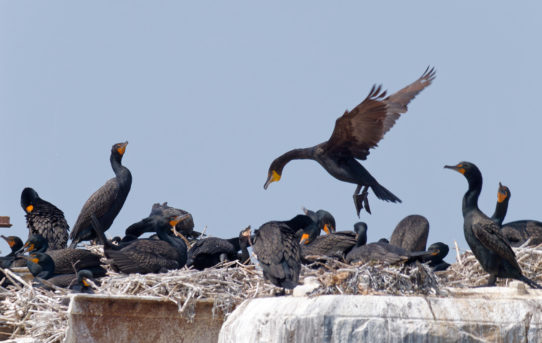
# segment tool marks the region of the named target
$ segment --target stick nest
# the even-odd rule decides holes
[[[101,279],[101,285],[96,287],[95,294],[116,295],[154,296],[174,302],[183,316],[189,320],[194,318],[196,301],[202,299],[210,299],[214,301],[213,313],[228,316],[243,300],[251,298],[273,296],[278,289],[263,279],[262,272],[253,265],[244,265],[237,262],[227,262],[215,267],[200,271],[185,268],[162,274],[118,274],[109,269],[108,276]],[[307,295],[312,296],[335,294],[353,294],[432,295],[443,296],[442,287],[473,287],[487,283],[488,276],[469,250],[460,255],[461,262],[453,263],[447,271],[434,273],[427,265],[419,263],[392,266],[378,263],[368,263],[357,265],[351,265],[323,257],[310,265],[302,266],[301,275],[301,283],[310,276],[320,284]],[[0,337],[3,332],[12,332],[11,338],[24,336],[33,338],[39,342],[62,342],[66,334],[68,325],[68,315],[69,291],[62,289],[51,291],[36,287],[22,279],[13,272],[6,270],[7,277],[17,281],[15,286],[0,289]],[[540,283],[542,282],[542,246],[514,248],[524,275]],[[507,285],[510,279],[498,279],[498,285]],[[89,246],[90,250],[101,254],[101,247]]]

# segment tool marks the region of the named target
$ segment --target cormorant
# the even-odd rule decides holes
[[[524,244],[528,239],[529,241],[528,246],[535,246],[542,243],[542,222],[534,220],[521,220],[510,222],[503,224],[504,219],[507,213],[508,205],[511,193],[508,187],[504,186],[499,183],[498,197],[495,212],[491,218],[501,226],[501,230],[506,239],[508,240],[511,246],[518,247]]]
[[[77,275],[76,282],[72,282],[70,286],[68,287],[75,293],[82,293],[93,294],[94,292],[89,281],[93,281],[93,275],[91,271],[87,270],[81,270],[77,272]]]
[[[45,253],[38,252],[34,252],[28,256],[24,256],[25,259],[27,259],[27,265],[29,270],[33,276],[43,279],[48,279],[54,276],[55,265],[51,257]]]
[[[301,250],[301,255],[305,260],[307,256],[315,255],[332,257],[339,259],[344,259],[345,255],[356,245],[356,233],[352,231],[344,231],[334,232],[321,236],[320,233],[320,229],[315,225],[308,225],[305,229],[300,242]]]
[[[263,224],[255,233],[252,247],[256,255],[262,269],[264,278],[272,283],[276,286],[283,288],[293,289],[298,283],[301,266],[300,247],[296,235],[297,229],[302,229],[314,223],[308,216],[302,215],[298,215],[288,221],[273,221]]]
[[[212,237],[205,238],[198,241],[193,245],[188,252],[188,256],[186,264],[187,268],[192,266],[196,269],[201,270],[214,266],[219,263],[225,261],[232,261],[239,258],[238,251],[241,250],[241,244],[242,238],[248,234],[250,237],[250,226],[240,232],[238,237],[227,239]]]
[[[401,113],[407,112],[407,104],[421,91],[430,84],[435,77],[435,70],[427,68],[423,75],[416,81],[392,95],[385,97],[387,91],[381,91],[381,86],[373,86],[367,98],[351,111],[347,111],[340,117],[336,121],[335,127],[329,140],[312,147],[292,150],[285,153],[274,160],[269,167],[268,174],[264,189],[268,187],[270,183],[280,180],[284,166],[293,159],[314,159],[329,173],[338,180],[358,185],[353,196],[358,217],[363,206],[369,214],[368,190],[369,186],[380,200],[395,202],[402,201],[381,185],[377,181],[357,160],[365,160],[369,154],[369,149],[374,148],[384,135],[395,123]],[[362,187],[365,187],[360,195],[359,193]]]
[[[107,181],[104,185],[91,195],[84,205],[71,232],[70,237],[72,240],[70,247],[75,247],[80,241],[96,239],[96,235],[92,228],[91,221],[91,214],[95,215],[104,231],[108,230],[121,209],[131,188],[132,178],[130,171],[120,163],[125,152],[128,142],[113,144],[111,151],[110,161],[112,168],[115,173],[115,177]]]
[[[55,206],[47,201],[41,199],[35,190],[31,188],[24,188],[21,194],[21,205],[26,214],[26,221],[29,232],[28,238],[34,234],[40,234],[47,240],[51,249],[62,249],[67,247],[69,226],[66,221],[63,212]]]
[[[177,232],[178,232],[188,239],[195,238],[201,233],[193,231],[194,223],[192,215],[188,212],[184,210],[175,208],[168,206],[167,202],[162,203],[164,204],[155,203],[152,207],[149,217],[143,219],[129,226],[125,231],[125,236],[122,240],[122,242],[128,242],[140,236],[146,232],[153,232],[154,229],[151,217],[158,215],[163,216],[171,216],[169,215],[183,216],[184,219],[177,224],[175,228]],[[195,233],[196,237],[193,237]]]
[[[436,254],[436,252],[428,252],[424,251],[416,252],[409,252],[404,249],[388,243],[378,242],[363,244],[367,240],[366,235],[367,227],[365,223],[360,223],[358,230],[358,242],[355,247],[350,250],[345,259],[347,263],[376,261],[383,262],[390,264],[403,263],[410,262],[417,259],[423,258],[427,256]]]
[[[0,258],[0,267],[4,268],[17,267],[22,267],[26,266],[26,260],[18,256],[18,252],[23,246],[23,242],[19,237],[15,236],[8,236],[0,235],[7,243],[12,251],[5,256]]]
[[[447,244],[441,242],[437,242],[430,245],[427,251],[437,253],[434,255],[432,255],[425,258],[425,261],[429,261],[429,265],[433,271],[444,271],[451,265],[443,260],[447,255],[449,251],[449,248]]]
[[[429,230],[429,222],[424,216],[418,215],[409,215],[399,222],[391,235],[390,244],[400,247],[408,251],[424,251],[426,247]]]
[[[498,225],[478,208],[478,200],[482,187],[482,175],[477,166],[469,162],[461,162],[454,166],[445,166],[445,168],[454,170],[464,175],[468,182],[469,187],[463,198],[462,209],[464,220],[464,232],[465,238],[474,255],[484,269],[489,275],[487,286],[494,286],[496,282],[497,277],[504,278],[513,278],[524,282],[533,288],[541,288],[537,283],[524,276],[518,263],[515,254],[510,245],[502,233]]]
[[[316,223],[317,223],[319,229],[324,231],[326,234],[330,234],[336,231],[336,224],[335,219],[331,213],[325,210],[321,209],[315,212],[307,209],[303,208],[304,213]],[[319,230],[318,235],[321,234]]]
[[[137,239],[132,243],[120,249],[108,241],[105,236],[96,217],[92,214],[92,224],[98,236],[100,243],[104,245],[104,254],[110,261],[111,266],[117,271],[128,274],[133,273],[154,273],[165,272],[169,270],[182,268],[185,264],[187,259],[187,247],[183,240],[168,233],[182,218],[181,216],[153,216],[154,230],[160,239]]]
[[[96,276],[102,276],[106,274],[106,270],[101,265],[101,256],[86,249],[75,249],[71,248],[54,250],[48,249],[48,242],[42,235],[32,235],[24,246],[25,250],[32,253],[38,252],[41,253],[45,253],[50,256],[55,265],[54,274],[71,274],[75,275],[75,272],[83,269],[89,269]]]
[[[69,288],[77,292],[93,293],[87,280],[92,280],[93,276],[92,272],[86,269],[80,270],[76,273],[72,270],[71,273],[59,274],[54,272],[55,270],[55,265],[53,259],[46,253],[35,252],[26,257],[28,269],[34,277],[43,280],[37,280],[46,288],[51,288],[48,284],[63,288]]]

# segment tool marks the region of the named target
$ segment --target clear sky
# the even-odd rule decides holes
[[[132,192],[107,235],[121,235],[127,226],[147,216],[153,203],[168,201],[170,205],[192,212],[197,229],[222,237],[234,236],[249,223],[255,228],[267,221],[289,219],[305,207],[333,212],[339,230],[350,229],[357,219],[352,198],[355,186],[335,180],[314,161],[295,161],[285,167],[281,181],[263,190],[270,161],[289,149],[310,146],[328,140],[337,117],[363,100],[375,82],[394,92],[418,78],[429,64],[437,68],[437,80],[420,94],[363,164],[382,185],[403,200],[403,204],[382,203],[370,192],[372,215],[362,214],[369,227],[369,242],[389,236],[397,223],[408,214],[422,214],[430,220],[429,242],[441,241],[467,248],[462,232],[461,199],[468,186],[463,176],[442,167],[465,160],[478,164],[485,178],[479,207],[491,216],[494,209],[499,180],[511,188],[512,196],[507,220],[541,219],[540,106],[542,3],[534,1],[517,3],[499,1],[407,2],[316,1],[278,2],[232,1],[114,1],[77,2],[69,1],[1,1],[0,8],[0,143],[2,147],[0,215],[10,215],[14,227],[0,230],[0,234],[28,236],[19,196],[24,187],[33,187],[41,197],[62,209],[71,227],[88,197],[114,175],[109,163],[110,148],[115,142],[130,141],[123,161],[133,174]],[[0,241],[0,249],[6,254],[8,245]]]

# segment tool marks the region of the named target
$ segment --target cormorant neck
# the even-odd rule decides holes
[[[495,211],[491,218],[492,219],[500,226],[501,226],[507,213],[508,203],[508,198],[501,202],[497,202],[496,206]]]
[[[300,229],[304,229],[308,226],[315,223],[308,216],[299,214],[290,220],[284,222],[285,224],[295,231],[299,230]]]
[[[161,228],[157,228],[156,232],[158,236],[161,240],[165,241],[178,250],[182,248],[182,245],[186,244],[179,238],[168,234],[169,226],[167,229]]]
[[[365,245],[367,241],[367,235],[366,230],[360,230],[360,231],[357,238],[356,245],[357,247]]]
[[[276,167],[276,171],[281,174],[284,166],[291,161],[295,159],[314,159],[314,146],[309,148],[304,148],[294,149],[287,152],[275,159],[273,163]]]
[[[234,237],[236,238],[231,238],[226,240],[233,245],[236,251],[237,251],[241,250],[241,246],[239,237]]]
[[[243,263],[248,260],[249,260],[250,256],[248,249],[248,241],[246,240],[240,240],[240,246],[241,254],[239,255],[239,259],[241,263]]]
[[[116,175],[122,170],[126,168],[121,164],[122,156],[114,153],[112,153],[110,157],[110,161],[112,168]]]
[[[469,186],[468,190],[465,194],[463,200],[463,204],[462,208],[464,217],[468,212],[475,209],[478,209],[478,200],[481,192],[482,186],[482,178],[481,173],[476,169],[472,169],[467,177],[468,182]]]

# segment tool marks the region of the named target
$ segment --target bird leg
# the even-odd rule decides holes
[[[496,284],[496,280],[497,278],[495,274],[490,274],[487,285],[487,287],[495,286]]]
[[[370,215],[371,213],[368,201],[368,185],[365,185],[360,195],[359,192],[360,192],[362,185],[358,184],[353,196],[356,209],[356,212],[359,218],[361,209],[365,208],[366,212],[367,211]]]

